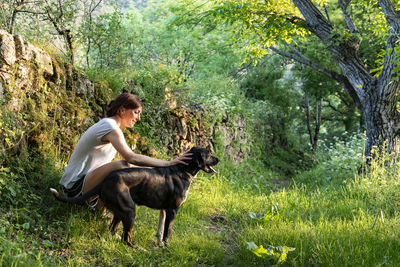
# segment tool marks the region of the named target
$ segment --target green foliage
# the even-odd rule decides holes
[[[206,10],[211,18],[207,23],[216,22],[222,25],[229,25],[229,29],[235,33],[236,42],[244,44],[246,46],[244,57],[246,61],[253,57],[257,61],[265,56],[267,52],[265,48],[274,45],[293,43],[300,46],[306,44],[310,37],[306,23],[302,20],[298,10],[290,1],[282,0],[278,0],[263,2],[251,0],[245,1],[223,1],[215,0],[205,7],[198,5],[201,11]],[[387,33],[388,27],[383,14],[379,9],[377,3],[369,1],[354,1],[350,2],[352,16],[358,31],[356,34],[349,32],[336,2],[334,1],[320,1],[318,7],[335,26],[335,32],[332,33],[333,38],[333,42],[350,42],[354,39],[362,40],[360,48],[360,54],[367,65],[372,69],[376,69],[381,63],[377,58],[377,54],[381,49],[385,49],[384,43],[387,37]]]
[[[240,112],[240,108],[244,109],[246,104],[245,100],[240,89],[235,81],[230,80],[230,77],[225,75],[219,75],[215,74],[211,75],[205,79],[199,79],[189,81],[188,85],[194,89],[191,92],[191,96],[195,99],[206,105],[222,112],[221,114]]]
[[[3,104],[0,108],[0,140],[2,140],[0,144],[0,166],[3,166],[9,160],[8,153],[16,153],[19,149],[23,154],[24,150],[21,146],[24,146],[24,142],[23,137],[25,132],[22,127],[23,123],[20,117],[16,116],[16,114],[6,109]]]
[[[301,16],[290,1],[271,1],[267,3],[256,1],[213,1],[215,5],[209,13],[217,23],[233,25],[230,27],[236,34],[236,39],[244,39],[247,43],[246,49],[249,56],[256,58],[262,58],[266,53],[265,47],[269,47],[281,41],[291,42],[293,33],[303,35],[307,33],[302,21],[295,18]],[[287,18],[292,15],[293,20]]]
[[[120,72],[119,70],[109,69],[98,69],[92,68],[94,69],[86,69],[85,71],[88,75],[91,81],[95,82],[100,87],[104,88],[104,90],[111,89],[111,90],[115,95],[124,90],[126,86],[126,85]],[[107,94],[108,98],[103,98],[106,99],[110,99],[111,101],[111,95]]]
[[[248,249],[257,256],[262,258],[269,259],[271,260],[270,264],[278,264],[278,265],[283,263],[286,261],[288,252],[294,251],[296,249],[285,246],[280,246],[276,247],[272,246],[268,246],[265,249],[262,245],[258,246],[253,242],[248,242]]]
[[[353,9],[353,15],[355,19],[358,26],[358,30],[361,32],[361,36],[364,36],[360,46],[360,53],[365,63],[371,70],[371,72],[376,72],[375,69],[379,69],[382,65],[383,61],[382,52],[380,52],[386,48],[385,41],[387,38],[387,33],[388,27],[385,21],[384,16],[377,4],[369,1],[356,1],[352,3]],[[368,38],[372,35],[375,38]]]
[[[129,59],[131,58],[130,51],[131,44],[136,41],[135,38],[135,32],[130,32],[128,28],[123,23],[123,16],[120,11],[114,10],[108,13],[101,14],[92,19],[92,17],[86,18],[85,23],[82,24],[79,33],[79,41],[86,46],[86,65],[88,68],[109,69],[117,69],[122,66],[130,64]]]
[[[331,185],[340,186],[346,178],[344,177],[351,177],[361,167],[364,160],[363,155],[363,149],[365,142],[365,136],[361,134],[358,134],[342,140],[337,137],[330,142],[327,142],[321,139],[321,144],[319,149],[315,158],[317,162],[315,167],[298,175],[295,180],[295,182],[308,184],[308,186],[317,187],[321,187]]]
[[[298,126],[298,121],[303,119],[304,115],[299,114],[299,108],[301,96],[294,83],[296,80],[287,74],[291,70],[283,66],[280,57],[275,56],[266,58],[262,63],[253,68],[243,80],[240,85],[241,89],[250,100],[248,104],[249,110],[250,124],[254,127],[250,130],[256,141],[255,146],[262,154],[257,156],[270,168],[290,176],[302,169],[310,167],[310,157],[306,155],[308,149],[297,135],[293,133],[299,129],[302,125]]]
[[[42,264],[41,256],[43,256],[43,252],[57,246],[58,242],[62,242],[62,235],[57,233],[57,229],[63,225],[62,221],[54,221],[50,215],[53,209],[46,201],[49,199],[47,192],[51,177],[58,177],[61,173],[50,166],[54,166],[54,161],[42,158],[38,153],[33,153],[27,158],[9,158],[11,167],[0,167],[0,211],[2,215],[0,218],[0,252],[1,256],[0,264],[5,266],[20,265],[25,266]]]
[[[172,70],[166,66],[161,65],[159,66],[149,66],[147,69],[144,65],[142,69],[137,69],[126,74],[129,81],[131,81],[129,88],[132,92],[138,94],[142,99],[144,106],[144,111],[142,114],[142,122],[136,126],[139,132],[148,137],[156,137],[150,140],[159,144],[165,140],[160,140],[160,132],[166,128],[166,117],[169,109],[165,102],[167,91],[180,90],[180,83],[175,82],[179,75],[172,68]]]

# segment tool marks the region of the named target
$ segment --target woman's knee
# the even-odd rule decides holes
[[[130,166],[132,165],[125,160],[117,160],[119,161],[114,161],[115,163],[115,169],[120,169],[132,167]]]

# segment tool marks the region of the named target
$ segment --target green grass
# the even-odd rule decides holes
[[[342,168],[346,160],[333,164],[327,164],[331,159],[328,155],[311,170],[297,175],[288,187],[281,187],[272,181],[279,179],[279,175],[263,168],[260,163],[249,161],[237,166],[227,162],[221,162],[218,175],[200,174],[192,186],[186,202],[177,215],[170,244],[162,248],[157,246],[155,236],[158,212],[144,207],[138,207],[136,220],[132,235],[136,248],[128,247],[116,237],[110,236],[107,226],[108,220],[82,206],[67,205],[56,201],[49,195],[48,188],[57,184],[60,173],[55,169],[32,170],[33,176],[2,169],[0,187],[0,266],[269,266],[275,264],[285,266],[400,266],[400,218],[399,214],[400,198],[399,164],[389,168],[377,163],[370,173],[362,176],[355,175],[355,169]],[[296,249],[287,253],[287,258],[278,263],[277,257],[265,254],[258,257],[248,247],[250,241],[264,248],[285,246]],[[333,155],[337,156],[338,147]],[[324,180],[324,175],[331,177]],[[123,234],[120,226],[119,235]]]

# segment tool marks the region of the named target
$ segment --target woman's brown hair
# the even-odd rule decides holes
[[[121,107],[123,107],[127,109],[136,109],[143,106],[142,102],[136,95],[128,93],[123,93],[110,102],[108,106],[107,117],[111,117],[114,116],[119,113]]]

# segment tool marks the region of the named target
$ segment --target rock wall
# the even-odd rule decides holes
[[[172,150],[186,151],[193,146],[202,146],[219,155],[236,162],[241,162],[250,153],[247,150],[248,141],[245,130],[247,126],[243,117],[239,116],[235,118],[231,118],[226,114],[216,114],[215,110],[200,103],[192,103],[179,108],[174,105],[170,105],[170,109],[168,119],[168,128],[164,130],[163,136],[169,149]],[[168,99],[166,102],[171,103]]]
[[[18,154],[34,150],[42,154],[67,155],[72,149],[82,130],[87,128],[95,119],[101,108],[97,103],[98,91],[85,75],[75,69],[69,63],[64,63],[61,59],[34,45],[24,40],[19,36],[14,37],[3,30],[0,30],[0,111],[1,118],[0,141],[0,154]]]
[[[43,81],[52,87],[59,86],[69,90],[73,90],[79,95],[85,95],[89,97],[93,97],[94,91],[94,87],[87,77],[73,68],[71,64],[67,63],[63,63],[60,59],[53,56],[46,51],[24,40],[19,36],[14,37],[3,30],[0,30],[0,77],[2,86],[6,86],[10,89],[14,88],[32,93],[37,92],[43,85]]]
[[[0,164],[6,162],[7,155],[36,151],[45,155],[49,154],[66,160],[70,154],[82,132],[104,115],[104,106],[114,95],[110,88],[101,84],[93,84],[86,75],[45,50],[26,41],[20,36],[13,36],[0,29]],[[171,154],[179,154],[193,146],[202,146],[236,161],[240,162],[247,154],[244,148],[247,142],[245,134],[245,121],[239,118],[229,119],[226,115],[216,116],[215,111],[200,104],[189,104],[178,107],[176,99],[169,90],[165,88],[165,100],[163,104],[167,111],[161,119],[166,126],[156,130],[158,136],[152,138],[158,138],[162,146],[167,148],[167,152]],[[151,148],[145,137],[141,137],[136,130],[127,133],[127,140],[136,152],[156,156],[155,149]]]

